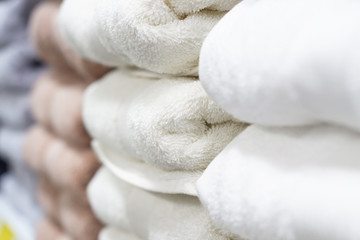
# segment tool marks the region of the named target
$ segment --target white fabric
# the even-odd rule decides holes
[[[95,140],[92,140],[92,147],[98,158],[111,172],[123,180],[135,186],[151,191],[174,194],[179,193],[195,196],[197,195],[195,184],[201,175],[203,171],[168,171],[160,169],[145,163],[146,162],[139,161],[131,157],[125,156],[107,147]]]
[[[228,13],[210,33],[203,46],[200,58],[200,79],[205,89],[217,103],[240,120],[259,124],[277,126],[290,126],[322,122],[329,122],[348,126],[360,129],[360,96],[359,92],[360,84],[360,70],[359,66],[360,58],[360,2],[352,0],[339,1],[335,0],[259,0],[255,1],[249,0],[239,4]]]
[[[110,227],[104,227],[99,234],[99,240],[141,240],[135,236],[132,235],[126,231],[118,228]]]
[[[224,236],[217,232],[213,227],[208,216],[197,198],[184,195],[170,195],[148,192],[137,188],[122,181],[113,175],[110,171],[103,167],[96,174],[88,186],[88,195],[91,206],[98,218],[108,225],[119,228],[128,230],[135,235],[146,240],[192,240],[196,239],[217,240],[228,240],[229,238]]]
[[[79,54],[96,62],[111,66],[119,66],[126,63],[160,73],[182,74],[197,75],[198,71],[198,61],[201,45],[207,34],[211,29],[225,13],[217,10],[228,10],[241,0],[203,0],[197,1],[175,0],[65,0],[61,7],[59,19],[60,31],[65,41]]]
[[[194,81],[194,79],[161,77],[156,75],[144,77],[144,72],[116,70],[91,85],[86,91],[84,101],[83,116],[86,127],[92,137],[103,145],[119,153],[118,161],[123,156],[128,156],[163,170],[172,170],[189,171],[204,170],[209,163],[238,133],[244,129],[245,125],[237,122],[228,114],[220,108],[210,99],[202,88],[199,81]]]
[[[341,128],[329,126],[318,126],[291,128],[267,128],[254,126],[249,127],[234,140],[209,166],[197,184],[200,199],[209,212],[216,226],[237,234],[245,239],[258,240],[278,239],[285,240],[316,240],[320,239],[335,240],[351,240],[360,239],[360,194],[359,190],[360,182],[360,135]]]

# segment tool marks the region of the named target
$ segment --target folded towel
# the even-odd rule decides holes
[[[65,188],[69,191],[71,191],[75,194],[79,195],[80,198],[85,195],[86,187],[100,165],[96,157],[91,148],[79,149],[73,147],[45,130],[39,129],[41,127],[35,127],[35,129],[30,132],[26,140],[25,147],[28,161],[34,168],[48,176],[49,179],[60,187]]]
[[[61,6],[59,18],[60,31],[65,41],[79,54],[94,61],[110,66],[117,66],[125,64],[129,64],[160,73],[197,75],[198,59],[201,46],[204,39],[211,29],[225,13],[224,10],[228,10],[241,0],[229,0],[225,2],[220,0],[209,0],[193,1],[173,0],[169,1],[161,0],[105,0],[101,1],[93,0],[65,0]]]
[[[40,4],[33,13],[30,22],[30,34],[33,41],[41,58],[52,67],[65,71],[74,71],[80,75],[82,79],[90,81],[96,80],[105,74],[110,69],[94,63],[93,63],[82,58],[76,54],[67,46],[61,38],[58,32],[58,27],[56,23],[60,5],[60,1],[47,1]]]
[[[23,39],[15,41],[3,48],[0,48],[0,89],[4,91],[16,93],[22,91],[28,91],[31,87],[35,81],[39,73],[43,70],[43,66],[39,61],[34,50],[30,45],[27,39],[23,37]],[[15,2],[18,0],[12,0]],[[1,32],[0,37],[1,39]]]
[[[36,120],[73,145],[82,147],[89,146],[90,139],[84,127],[82,120],[82,100],[84,90],[87,84],[78,80],[81,79],[75,74],[67,72],[50,71],[40,76],[32,92],[32,110]]]
[[[360,163],[358,157],[360,153],[360,135],[344,129],[325,125],[319,126],[292,128],[268,128],[252,126],[239,135],[210,165],[198,182],[199,197],[209,212],[216,226],[232,232],[246,239],[259,240],[275,239],[292,240],[297,239],[316,240],[314,239],[341,240],[360,239],[360,230],[358,226],[360,219],[360,194],[358,190],[360,182]]]
[[[141,240],[135,236],[134,236],[128,232],[128,231],[113,227],[106,227],[102,229],[99,235],[99,240],[112,240],[117,239],[134,240]]]
[[[193,170],[204,169],[217,154],[243,129],[243,125],[237,122],[209,99],[199,82],[184,78],[163,78],[159,77],[149,78],[138,76],[136,71],[128,72],[123,70],[113,72],[104,77],[101,81],[94,83],[86,90],[83,114],[86,127],[94,138],[120,152],[124,151],[159,168],[170,170]]]
[[[49,219],[45,219],[37,226],[36,235],[36,240],[71,240],[72,238],[65,233],[58,225]]]
[[[36,193],[38,201],[45,212],[48,218],[55,222],[59,224],[59,200],[60,196],[59,191],[60,193],[59,187],[53,184],[47,177],[47,176],[40,174],[39,181]]]
[[[168,179],[170,182],[172,178],[168,171],[174,171],[173,178],[178,178],[183,174],[200,174],[217,154],[240,132],[245,128],[244,124],[239,123],[210,100],[198,81],[186,78],[166,78],[156,75],[134,70],[113,71],[100,81],[94,83],[86,89],[83,112],[83,116],[86,127],[98,144],[94,147],[99,157],[104,152],[113,152],[106,154],[116,169],[132,165],[134,169],[119,175],[132,183],[151,190],[160,191],[176,191],[173,184],[168,190],[156,188],[152,183],[152,188],[139,183],[135,178],[143,178],[144,175],[158,177],[156,174],[167,175],[163,180]],[[148,169],[145,173],[137,172],[137,168]],[[148,167],[142,167],[138,164],[146,162]],[[129,174],[136,174],[128,179]],[[155,179],[146,179],[151,182]],[[193,173],[184,173],[188,171]]]
[[[58,188],[50,182],[46,182],[46,179],[42,179],[45,181],[40,184],[39,193],[38,191],[39,200],[45,211],[54,221],[59,223],[59,224],[67,234],[75,239],[80,240],[89,240],[93,239],[96,240],[99,232],[103,227],[101,223],[96,219],[88,205],[77,199],[71,194]]]
[[[231,11],[212,31],[205,42],[200,56],[200,78],[205,88],[216,102],[240,120],[267,125],[283,126],[299,125],[321,122],[330,122],[360,129],[360,101],[358,92],[360,72],[358,65],[360,61],[360,35],[358,30],[360,17],[358,13],[360,9],[360,2],[349,0],[342,1],[330,0],[307,0],[303,1],[289,0],[277,0],[271,1],[259,0],[257,1],[244,1]]]
[[[14,40],[23,38],[26,34],[26,25],[30,15],[30,13],[36,4],[42,0],[8,0],[6,1],[0,1],[0,47],[8,44],[13,42]]]
[[[54,142],[55,136],[48,134],[47,130],[42,127],[38,125],[31,128],[28,132],[24,143],[23,154],[26,160],[31,167],[38,172],[44,172],[45,167],[44,164],[44,159],[46,158],[47,150],[49,149],[49,145]]]
[[[204,239],[208,240],[219,239],[230,239],[220,234],[212,225],[198,199],[194,197],[183,195],[170,195],[151,193],[137,188],[122,181],[113,175],[110,171],[105,168],[101,168],[97,173],[88,186],[88,194],[90,203],[96,215],[105,223],[112,226],[128,230],[138,237],[148,240],[174,240],[179,239],[183,240]]]
[[[96,218],[93,213],[89,206],[85,206],[80,202],[74,200],[68,197],[62,199],[59,210],[60,212],[60,221],[65,231],[71,236],[78,240],[98,240],[98,235],[103,226]]]

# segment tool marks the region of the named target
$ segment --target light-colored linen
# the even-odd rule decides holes
[[[192,75],[197,75],[199,54],[202,43],[207,34],[225,13],[224,11],[230,9],[241,0],[208,0],[194,1],[174,0],[168,1],[162,0],[65,0],[61,7],[59,18],[59,25],[62,36],[68,45],[81,55],[91,60],[110,66],[120,66],[126,64],[133,65],[160,73]]]
[[[245,125],[236,121],[210,100],[198,81],[186,78],[170,78],[135,70],[123,70],[114,71],[107,75],[101,80],[90,85],[85,92],[83,117],[87,130],[94,139],[93,146],[102,162],[110,168],[113,172],[126,181],[149,190],[171,193],[195,194],[194,182],[217,154],[240,132],[244,129]]]
[[[141,240],[135,236],[131,234],[127,231],[119,228],[111,227],[106,227],[102,229],[99,235],[99,240],[112,240],[116,239],[135,240]]]
[[[287,240],[316,240],[320,239],[335,240],[351,240],[360,238],[360,230],[358,226],[360,219],[360,194],[358,190],[360,183],[360,163],[359,159],[360,151],[360,135],[341,128],[330,126],[318,126],[291,128],[266,128],[253,125],[249,127],[234,140],[209,166],[197,184],[199,197],[211,216],[216,226],[237,234],[245,239],[258,240],[278,239]]]
[[[325,122],[329,122],[355,128],[360,131],[360,101],[358,91],[360,87],[360,69],[358,65],[360,61],[360,34],[359,27],[360,17],[358,13],[360,9],[360,2],[351,0],[340,1],[332,0],[275,0],[271,1],[263,0],[254,1],[250,0],[242,2],[229,12],[210,33],[203,46],[200,58],[200,79],[205,89],[216,102],[235,117],[243,121],[274,126],[290,126]]]
[[[150,240],[192,240],[196,239],[217,240],[228,240],[229,238],[220,234],[212,225],[210,220],[205,211],[196,197],[181,195],[171,195],[148,192],[128,184],[119,179],[115,176],[107,169],[103,167],[97,173],[88,186],[88,194],[90,203],[96,215],[107,225],[128,230],[135,235],[143,239]]]

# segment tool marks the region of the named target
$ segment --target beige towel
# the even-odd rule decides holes
[[[59,138],[58,138],[40,126],[35,126],[29,133],[25,142],[25,157],[30,165],[39,172],[45,175],[58,186],[72,192],[81,198],[85,198],[85,193],[86,187],[92,177],[100,165],[94,153],[90,148],[79,149],[71,146]]]
[[[110,69],[100,65],[86,60],[82,58],[70,49],[61,38],[58,32],[57,19],[60,5],[60,1],[45,1],[40,4],[32,14],[30,25],[30,33],[32,40],[36,47],[39,56],[53,68],[56,68],[62,71],[71,71],[75,72],[81,76],[81,80],[92,81],[96,80],[105,74]]]
[[[76,75],[70,72],[50,71],[41,76],[37,81],[32,93],[32,110],[36,120],[73,145],[82,146],[89,146],[90,139],[84,127],[81,116],[83,92],[87,84],[80,81],[81,79]]]

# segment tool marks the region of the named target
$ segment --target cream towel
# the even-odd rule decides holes
[[[199,196],[217,226],[239,235],[245,239],[258,240],[280,239],[285,240],[351,240],[360,239],[360,194],[359,190],[360,182],[360,135],[341,128],[329,126],[319,126],[295,128],[266,128],[254,126],[249,127],[242,133],[212,162],[198,182]]]
[[[222,12],[230,9],[241,0],[206,0],[194,1],[172,0],[65,0],[61,7],[59,19],[60,29],[63,37],[67,44],[84,57],[109,66],[118,66],[126,63],[160,73],[197,75],[197,70],[199,54],[202,43],[207,34],[226,12]]]
[[[106,227],[102,229],[99,235],[99,240],[123,240],[121,239],[128,240],[141,240],[135,236],[134,236],[128,232],[128,231],[113,227]]]
[[[94,83],[86,89],[83,112],[84,122],[90,134],[95,140],[95,149],[102,160],[108,159],[116,165],[128,162],[134,166],[139,163],[149,163],[148,172],[163,170],[164,174],[168,171],[182,172],[187,171],[202,171],[223,148],[240,132],[244,129],[245,125],[234,121],[232,117],[226,113],[213,102],[209,98],[201,86],[199,81],[185,78],[166,78],[144,72],[132,70],[114,71],[106,76],[100,81]],[[160,189],[150,189],[158,191]]]
[[[360,129],[360,70],[359,66],[360,60],[360,1],[348,0],[341,1],[335,0],[261,0],[253,1],[249,0],[241,3],[229,12],[210,33],[203,46],[200,59],[200,79],[204,87],[216,102],[235,117],[243,121],[272,126],[289,126],[327,122],[339,124]]]
[[[170,195],[151,193],[137,188],[122,181],[113,175],[110,171],[103,167],[97,173],[88,186],[88,194],[90,203],[96,215],[105,223],[112,226],[128,230],[139,237],[146,240],[192,240],[196,239],[217,240],[225,240],[229,238],[222,235],[213,227],[205,211],[197,198],[184,195]]]

